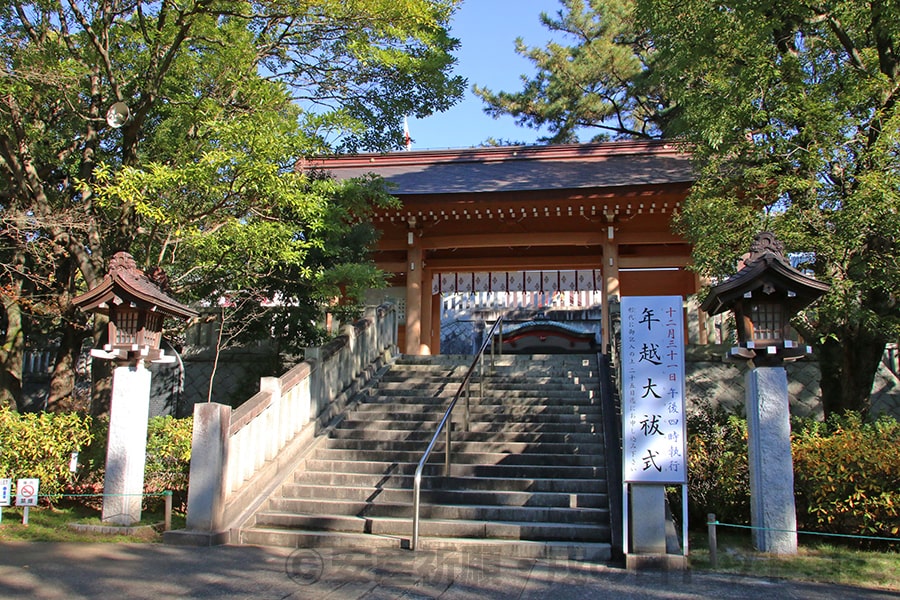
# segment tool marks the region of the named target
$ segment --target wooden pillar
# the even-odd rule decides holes
[[[615,230],[612,224],[612,216],[606,215],[609,223],[603,246],[602,272],[603,285],[601,301],[601,307],[603,318],[602,341],[602,350],[604,354],[608,353],[610,341],[609,320],[609,304],[611,299],[621,300],[619,284],[619,263],[618,244],[615,240]]]
[[[422,290],[423,271],[422,266],[422,250],[420,244],[416,243],[407,249],[406,299],[405,354],[416,355],[420,354],[421,338]]]
[[[432,335],[433,327],[432,320],[433,316],[432,305],[432,289],[431,284],[433,272],[422,269],[423,274],[421,286],[421,324],[420,345],[418,354],[423,355],[428,355],[432,354]]]

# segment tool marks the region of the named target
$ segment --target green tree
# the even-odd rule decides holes
[[[773,229],[791,250],[810,253],[809,268],[833,286],[830,294],[794,323],[815,348],[821,361],[823,401],[826,414],[867,409],[874,376],[886,343],[900,335],[900,247],[900,169],[897,102],[900,85],[900,5],[890,1],[809,3],[805,1],[708,3],[702,0],[639,0],[639,18],[648,28],[658,54],[656,76],[683,112],[684,136],[699,165],[699,178],[680,216],[680,230],[695,243],[694,260],[701,272],[720,277],[733,273],[735,257],[745,252],[755,231]]]
[[[655,57],[650,37],[634,23],[634,0],[561,0],[562,8],[553,15],[542,13],[539,18],[555,39],[544,47],[528,47],[522,38],[516,39],[516,52],[533,63],[537,73],[529,79],[523,76],[523,90],[516,92],[494,92],[484,87],[475,86],[474,90],[487,104],[485,111],[495,117],[506,114],[514,116],[519,125],[537,129],[546,126],[552,135],[542,141],[564,143],[576,141],[580,131],[598,131],[592,138],[597,141],[611,137],[656,138],[666,133],[675,117],[664,91],[652,79]]]
[[[30,328],[57,331],[64,344],[57,365],[53,401],[67,394],[75,350],[90,330],[69,301],[74,294],[99,282],[111,253],[128,249],[144,266],[164,265],[177,295],[184,300],[208,298],[240,288],[270,298],[278,293],[294,306],[316,302],[315,285],[329,269],[345,261],[346,248],[332,244],[366,243],[364,220],[370,205],[387,200],[380,182],[366,181],[340,185],[323,177],[294,170],[298,158],[335,150],[386,149],[402,145],[402,117],[409,113],[420,117],[447,108],[460,97],[463,81],[449,74],[457,42],[445,30],[457,0],[305,0],[301,2],[230,0],[219,1],[13,0],[0,8],[0,205],[0,236],[3,344],[0,348],[0,383],[6,404],[15,402],[21,379],[21,357]],[[127,117],[118,128],[106,123],[107,110],[117,102],[127,106]]]
[[[773,229],[791,252],[805,253],[816,276],[832,285],[831,293],[794,322],[821,359],[824,409],[829,414],[853,409],[864,412],[885,343],[900,336],[900,251],[900,171],[898,165],[898,119],[900,4],[890,1],[809,3],[801,0],[708,2],[701,0],[565,0],[556,20],[541,16],[550,30],[576,42],[570,47],[550,42],[545,49],[518,49],[535,63],[538,73],[519,93],[480,92],[492,114],[511,114],[527,126],[548,125],[554,134],[550,141],[571,141],[581,127],[600,127],[616,136],[637,137],[657,136],[681,140],[697,161],[697,179],[678,219],[677,227],[694,245],[694,264],[703,275],[728,277],[756,233]]]

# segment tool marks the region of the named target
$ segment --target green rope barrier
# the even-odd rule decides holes
[[[861,536],[857,535],[819,532],[813,532],[770,528],[724,523],[717,521],[713,521],[706,524],[709,525],[729,527],[756,530],[802,534],[835,537],[894,542],[900,542],[900,538],[892,538],[876,536]]]
[[[36,497],[48,497],[59,498],[63,497],[67,498],[90,497],[117,497],[146,496],[150,497],[172,495],[172,491],[163,491],[165,492],[147,493],[123,494],[107,494],[103,493],[97,494],[40,494]]]

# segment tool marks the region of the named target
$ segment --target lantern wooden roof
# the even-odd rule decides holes
[[[166,281],[158,277],[155,281],[137,266],[132,256],[125,252],[117,252],[111,260],[108,273],[100,284],[83,294],[73,299],[74,305],[86,311],[108,314],[111,306],[132,306],[174,317],[185,318],[195,317],[198,313],[192,309],[178,302],[163,291],[158,283]]]
[[[758,235],[751,246],[750,253],[744,260],[744,264],[735,275],[711,289],[701,308],[709,314],[713,315],[732,309],[736,302],[743,298],[748,294],[758,290],[767,295],[779,293],[787,296],[786,302],[787,308],[792,314],[798,312],[826,293],[830,289],[829,285],[807,276],[791,266],[783,253],[783,245],[771,232],[763,232]]]

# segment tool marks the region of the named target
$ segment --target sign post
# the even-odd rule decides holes
[[[16,505],[23,507],[23,525],[28,526],[29,508],[37,505],[39,489],[39,479],[35,478],[17,479],[17,484]]]
[[[631,548],[626,544],[625,553],[666,555],[665,485],[682,484],[683,499],[686,504],[687,467],[684,386],[684,332],[682,299],[679,295],[654,297],[623,297],[621,304],[622,326],[622,385],[624,504],[625,533],[631,531]],[[629,528],[629,512],[642,515]],[[683,554],[687,555],[687,536],[683,534],[684,544]],[[686,509],[683,521],[683,532],[687,530]]]

